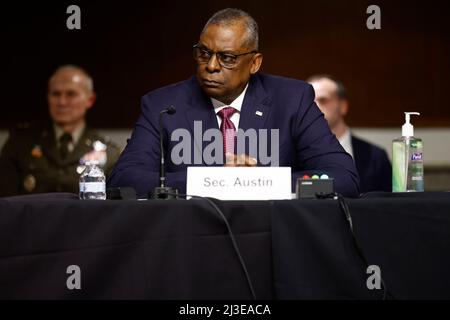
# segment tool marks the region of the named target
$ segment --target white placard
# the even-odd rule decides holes
[[[291,167],[188,167],[187,172],[187,194],[192,195],[216,198],[223,200],[276,200],[291,199]]]

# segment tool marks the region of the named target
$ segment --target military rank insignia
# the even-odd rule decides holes
[[[41,158],[43,154],[42,151],[41,146],[37,145],[36,145],[32,148],[31,152],[31,156],[35,158]]]

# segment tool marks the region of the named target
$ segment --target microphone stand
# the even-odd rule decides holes
[[[153,199],[167,200],[170,199],[178,199],[178,191],[176,188],[168,187],[166,185],[165,162],[165,153],[163,141],[163,128],[162,117],[166,112],[168,115],[172,115],[176,113],[176,109],[172,106],[164,109],[160,112],[159,117],[159,123],[160,145],[160,162],[159,181],[160,185],[153,190],[151,197]]]

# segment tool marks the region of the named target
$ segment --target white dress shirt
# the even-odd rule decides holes
[[[248,83],[243,91],[231,104],[227,105],[224,103],[220,101],[213,98],[211,98],[212,103],[214,107],[214,109],[218,123],[219,128],[220,128],[222,121],[221,117],[218,114],[219,111],[226,107],[232,107],[236,109],[237,110],[230,118],[236,129],[236,131],[239,127],[240,114],[243,102],[248,86]]]
[[[353,152],[351,134],[349,128],[347,128],[343,135],[338,139],[340,143],[347,153],[349,153],[352,157],[353,159]]]

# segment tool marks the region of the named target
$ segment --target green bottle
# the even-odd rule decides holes
[[[393,140],[393,146],[392,153],[393,157],[392,162],[392,192],[419,192],[424,191],[423,149],[423,140],[414,136],[414,128],[410,122],[410,115],[420,115],[420,113],[414,112],[405,112],[405,123],[402,127],[402,137]]]

